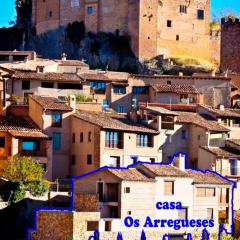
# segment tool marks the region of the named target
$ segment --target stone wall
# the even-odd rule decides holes
[[[98,199],[97,195],[91,194],[85,194],[75,193],[74,196],[74,210],[81,212],[95,212],[97,211]]]
[[[237,19],[233,20],[229,18],[230,19],[222,19],[221,26],[221,62],[220,66],[222,70],[227,70],[235,72],[240,72],[240,24],[239,19]]]

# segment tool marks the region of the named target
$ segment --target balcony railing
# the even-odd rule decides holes
[[[123,142],[121,141],[116,142],[114,141],[105,141],[105,147],[108,148],[113,148],[122,149],[123,147]]]
[[[18,155],[20,156],[35,157],[47,157],[47,155],[46,151],[27,151],[21,150],[23,151],[19,151]]]
[[[163,122],[162,120],[161,127],[162,129],[173,130],[174,130],[174,122]]]

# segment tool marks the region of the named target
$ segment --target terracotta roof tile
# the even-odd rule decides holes
[[[191,85],[181,84],[182,85],[170,84],[155,84],[153,85],[152,86],[153,90],[159,93],[169,93],[186,94],[197,94],[199,93],[195,86]]]
[[[141,124],[130,121],[126,116],[120,114],[112,113],[99,112],[83,111],[78,111],[74,116],[80,119],[91,123],[99,126],[104,129],[110,129],[122,131],[135,132],[140,132],[156,134],[159,132],[151,128],[145,126]]]
[[[210,113],[214,114],[217,117],[239,117],[240,119],[240,109],[236,109],[224,108],[224,110],[219,110],[221,109],[214,108],[210,106],[204,105],[199,105],[200,108],[202,108]]]
[[[59,73],[53,72],[39,73],[32,71],[16,71],[13,76],[14,79],[19,80],[31,80],[48,81],[67,82],[79,82],[79,84],[82,80],[77,74],[67,73]]]
[[[88,67],[89,65],[81,61],[77,60],[56,60],[57,64],[58,62],[60,66],[75,66]]]
[[[223,158],[221,157],[228,158],[233,157],[240,158],[240,151],[234,148],[228,147],[213,147],[201,146],[201,148],[213,154],[218,157],[219,157]]]
[[[217,121],[211,120],[207,120],[198,114],[197,113],[187,112],[178,112],[179,116],[177,116],[177,121],[178,123],[189,124],[194,124],[198,126],[202,127],[208,130],[208,131],[217,132],[229,132],[230,130],[220,125]]]
[[[15,137],[25,137],[42,138],[46,139],[49,138],[48,136],[41,132],[41,131],[34,123],[31,119],[18,117],[14,116],[15,117],[5,117],[1,116],[0,119],[0,131],[7,131],[12,135]]]
[[[234,144],[240,146],[240,139],[229,139],[226,141]]]
[[[41,105],[44,109],[49,110],[67,111],[71,111],[74,110],[70,107],[64,102],[62,102],[57,99],[53,97],[49,97],[39,96],[33,95],[35,96],[31,96],[32,99]]]
[[[114,169],[108,169],[109,173],[110,172],[119,178],[123,180],[130,181],[155,181],[154,179],[150,178],[149,178],[141,173],[136,169],[132,168],[128,168],[130,169],[120,169],[122,170]]]
[[[168,109],[156,106],[143,106],[143,105],[141,106],[140,104],[140,108],[144,109],[157,113],[161,114],[166,115],[178,116],[178,113],[168,110]]]
[[[156,164],[141,164],[150,171],[157,176],[162,177],[171,177],[176,178],[174,177],[187,178],[193,178],[193,183],[198,184],[207,184],[226,185],[230,185],[230,183],[219,176],[216,175],[210,172],[208,172],[204,173],[196,170],[188,170],[183,171],[174,166],[170,165]]]

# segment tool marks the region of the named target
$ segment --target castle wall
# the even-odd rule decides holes
[[[235,72],[240,72],[240,24],[239,19],[235,19],[235,21],[231,19],[222,19],[221,26],[221,62],[220,66],[222,70],[227,70]]]

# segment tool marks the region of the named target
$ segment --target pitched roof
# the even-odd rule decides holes
[[[240,146],[240,139],[229,139],[226,141],[234,144]]]
[[[225,185],[230,185],[230,183],[219,176],[213,173],[209,172],[204,173],[200,171],[194,170],[188,170],[188,169],[184,171],[176,167],[171,165],[157,164],[141,164],[147,169],[154,174],[159,177],[170,177],[177,178],[175,177],[186,178],[193,178],[193,183],[196,184],[204,184]]]
[[[39,104],[46,110],[50,110],[67,111],[72,111],[73,109],[64,102],[62,102],[57,99],[53,97],[38,96],[34,95],[30,97]]]
[[[59,63],[60,66],[75,66],[88,67],[89,65],[84,62],[77,60],[54,60],[58,63]]]
[[[129,120],[126,116],[120,114],[114,113],[98,112],[86,111],[82,111],[82,110],[73,115],[75,116],[75,117],[88,122],[99,126],[104,129],[109,129],[122,131],[133,132],[139,132],[156,134],[159,133],[159,132],[151,128],[138,123],[133,122]]]
[[[27,118],[15,117],[17,116],[6,117],[0,116],[0,131],[5,131],[9,132],[12,136],[17,137],[25,137],[40,138],[49,139],[49,136],[48,136],[41,132],[41,131],[35,124],[31,119]]]
[[[182,85],[170,84],[154,84],[150,86],[152,86],[153,90],[159,93],[169,93],[186,94],[197,94],[199,93],[195,86],[191,85],[181,84]]]
[[[132,168],[128,168],[130,169],[108,169],[109,173],[110,172],[119,178],[123,180],[130,181],[155,181],[155,180],[144,175],[137,170],[138,169]]]
[[[168,110],[168,109],[156,106],[141,106],[140,104],[140,108],[152,111],[153,112],[158,113],[163,115],[167,115],[178,116],[178,113]]]
[[[68,73],[59,73],[53,72],[39,73],[32,71],[15,71],[13,78],[19,80],[31,80],[48,81],[67,82],[72,82],[79,83],[83,80],[76,74]]]
[[[220,158],[225,157],[223,158],[228,158],[233,157],[240,158],[240,150],[234,149],[236,148],[228,147],[213,147],[201,146],[201,148],[211,153]]]
[[[211,120],[207,120],[198,114],[197,113],[187,112],[178,112],[179,116],[177,116],[177,121],[178,123],[189,124],[193,124],[206,129],[209,131],[216,132],[229,132],[230,130],[220,125],[217,121]]]
[[[210,113],[214,114],[217,117],[240,117],[240,109],[236,109],[224,108],[224,110],[219,110],[221,109],[214,108],[210,106],[204,105],[200,105],[198,106],[204,109]]]

